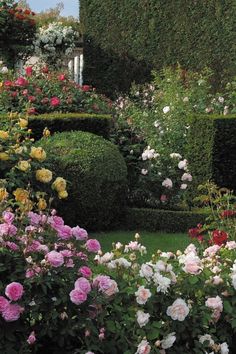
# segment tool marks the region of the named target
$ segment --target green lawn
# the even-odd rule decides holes
[[[191,242],[187,234],[175,233],[177,234],[170,234],[162,232],[153,232],[141,231],[139,233],[140,237],[140,241],[143,245],[147,247],[148,255],[149,257],[159,249],[163,251],[175,251],[179,249],[182,250]],[[96,237],[99,241],[101,243],[102,249],[105,252],[111,250],[113,242],[120,242],[123,244],[127,244],[130,240],[134,240],[135,232],[129,231],[106,231],[108,232],[95,233],[89,236],[92,237]]]

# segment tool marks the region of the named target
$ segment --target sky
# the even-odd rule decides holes
[[[29,4],[31,9],[36,12],[44,11],[45,10],[54,7],[57,3],[62,2],[64,3],[64,9],[61,13],[62,16],[71,16],[78,17],[78,0],[27,0],[28,4]]]

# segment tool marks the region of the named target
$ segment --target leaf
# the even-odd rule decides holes
[[[149,340],[153,340],[159,337],[160,332],[159,329],[153,329],[148,333],[147,337]]]
[[[198,283],[198,278],[195,276],[193,276],[189,278],[189,280],[190,284],[194,285],[194,284]]]

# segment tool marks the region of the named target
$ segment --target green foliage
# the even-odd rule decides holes
[[[58,205],[59,210],[69,224],[76,223],[91,230],[105,229],[118,222],[124,212],[126,188],[127,184],[126,177],[127,172],[125,163],[116,146],[100,137],[93,134],[82,132],[65,132],[55,134],[51,138],[43,140],[39,142],[45,149],[47,153],[49,162],[53,171],[63,171],[63,175],[68,181],[68,192],[69,196],[67,200],[63,201],[63,205]]]
[[[96,87],[100,90],[111,88],[110,93],[114,92],[114,86],[110,86],[111,78],[119,85],[119,89],[127,90],[134,79],[131,75],[123,76],[125,65],[117,67],[113,66],[113,61],[127,60],[128,66],[130,61],[143,62],[146,68],[151,67],[159,70],[166,66],[174,66],[178,63],[187,70],[201,70],[207,66],[214,70],[214,83],[218,87],[223,79],[226,83],[236,72],[235,55],[236,4],[234,0],[217,1],[213,0],[208,1],[202,0],[188,2],[184,0],[169,1],[155,0],[144,1],[140,0],[121,0],[117,2],[110,0],[105,1],[99,0],[81,0],[81,19],[83,30],[86,36],[85,47],[85,53],[95,53],[86,57],[86,74],[90,83],[94,75],[96,79]],[[141,69],[136,82],[147,81],[150,72]],[[95,71],[99,71],[99,75],[103,80],[98,79]],[[119,82],[121,77],[125,78],[123,85]],[[94,69],[89,74],[89,68],[95,65]]]
[[[202,211],[198,212],[178,211],[159,210],[155,209],[137,208],[128,208],[126,211],[126,224],[129,230],[142,230],[155,231],[159,230],[169,232],[184,232],[199,223],[203,223],[205,219],[208,215]]]
[[[49,114],[45,114],[34,116],[29,117],[29,128],[32,129],[32,137],[37,140],[41,138],[43,134],[45,127],[49,129],[51,134],[58,132],[77,130],[85,131],[99,135],[107,138],[109,135],[110,128],[112,124],[112,116],[110,115],[91,114],[81,113],[51,113]],[[0,122],[5,122],[7,115],[0,115]]]
[[[218,186],[236,190],[236,138],[236,115],[230,115],[224,116],[220,115],[202,115],[193,117],[188,138],[188,153],[189,167],[194,177],[193,182],[193,189],[196,189],[197,186],[209,180],[213,180]]]
[[[34,38],[36,30],[35,22],[33,18],[34,13],[27,9],[25,10],[21,9],[17,7],[17,3],[7,0],[9,1],[0,1],[0,57],[6,62],[9,67],[13,67],[17,59],[27,57],[32,51],[32,45]]]

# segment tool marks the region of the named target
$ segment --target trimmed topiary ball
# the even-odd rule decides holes
[[[61,202],[56,207],[58,211],[64,218],[66,223],[73,225],[77,224],[90,230],[98,230],[110,228],[121,220],[125,205],[127,185],[127,170],[125,162],[122,156],[115,145],[101,137],[90,133],[76,131],[78,132],[68,132],[58,133],[47,139],[42,139],[39,143],[46,151],[51,170],[57,175],[62,176],[68,181],[68,189],[69,197]]]

